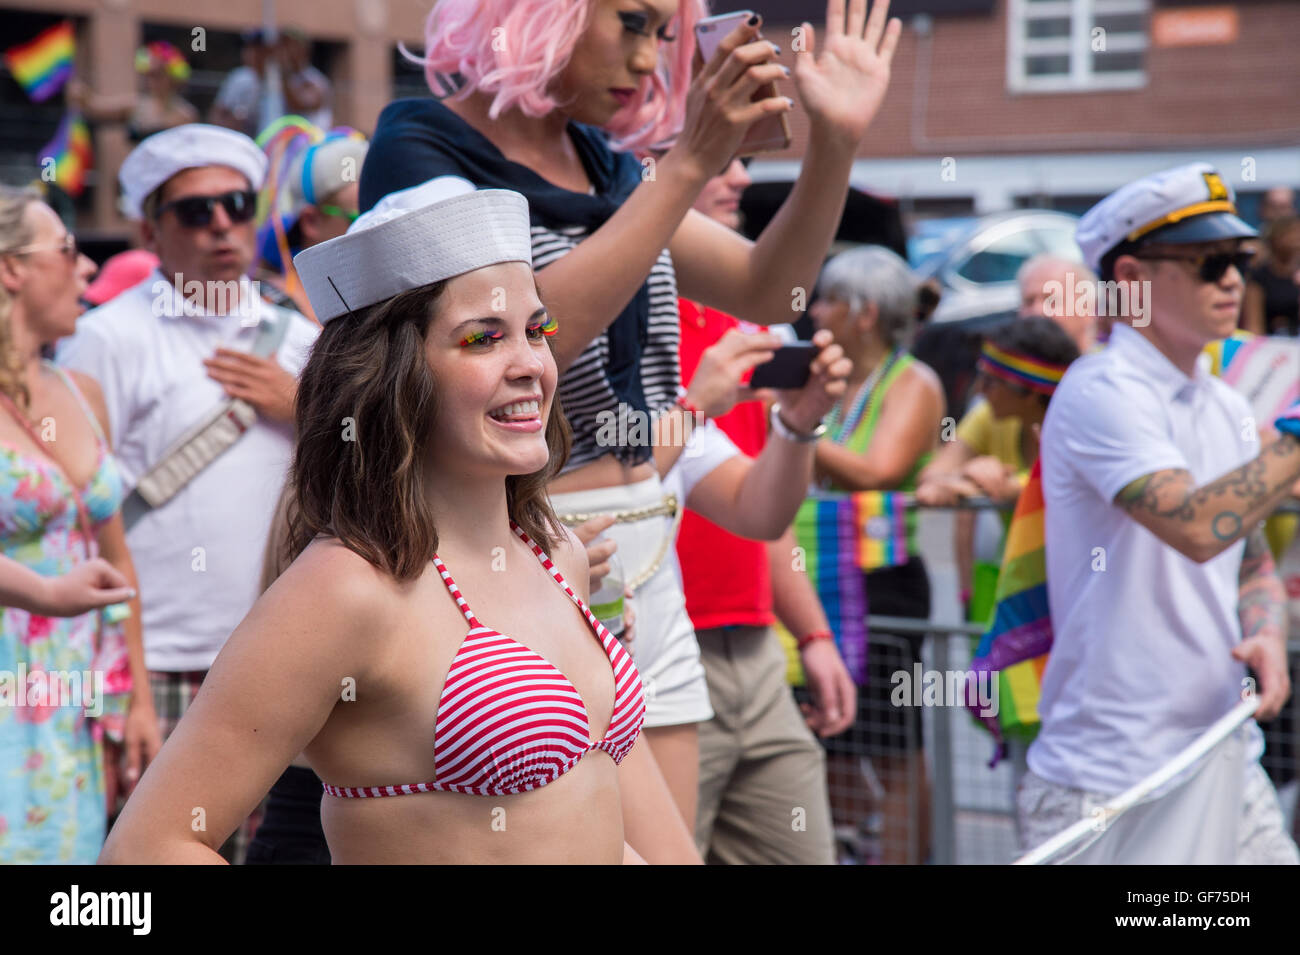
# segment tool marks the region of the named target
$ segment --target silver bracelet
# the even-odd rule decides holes
[[[801,434],[790,429],[783,421],[780,416],[780,402],[772,404],[770,415],[771,429],[780,437],[791,442],[807,444],[816,442],[825,435],[827,430],[825,424],[821,423],[809,434]]]

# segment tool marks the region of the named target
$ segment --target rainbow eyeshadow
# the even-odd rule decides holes
[[[534,327],[539,327],[541,332],[545,335],[550,336],[554,335],[558,330],[558,320],[552,316],[548,316],[545,323]]]
[[[471,333],[462,339],[460,343],[461,347],[467,347],[478,343],[485,340],[498,340],[503,337],[503,333],[499,330],[481,330]]]

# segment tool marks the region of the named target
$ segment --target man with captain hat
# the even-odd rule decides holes
[[[1194,163],[1144,177],[1101,200],[1078,223],[1077,242],[1103,281],[1123,283],[1127,314],[1118,315],[1108,348],[1074,363],[1058,388],[1043,424],[1041,447],[1048,593],[1054,640],[1041,688],[1041,730],[1028,752],[1029,768],[1017,794],[1022,848],[1029,850],[1089,815],[1175,757],[1250,692],[1259,697],[1258,718],[1273,719],[1291,692],[1286,659],[1283,591],[1259,525],[1300,477],[1300,414],[1294,410],[1261,435],[1246,400],[1196,361],[1206,344],[1235,330],[1249,257],[1241,245],[1256,233],[1236,215],[1232,190],[1209,164]],[[1191,831],[1169,802],[1144,817],[1140,836],[1113,832],[1093,843],[1079,858],[1117,863],[1300,862],[1295,845],[1285,833],[1275,791],[1258,762],[1263,739],[1253,720],[1229,740],[1238,758],[1210,760],[1179,793],[1202,804],[1191,808],[1199,826]]]
[[[58,361],[93,377],[101,384],[111,426],[111,441],[128,487],[137,486],[123,507],[140,584],[146,663],[164,738],[191,702],[216,654],[257,597],[260,560],[273,510],[292,456],[295,382],[318,328],[298,313],[263,302],[247,277],[255,251],[254,195],[265,175],[266,158],[253,141],[239,132],[202,124],[185,124],[148,137],[125,159],[118,176],[128,211],[141,218],[145,245],[161,259],[158,268],[143,281],[81,318],[75,335],[60,346]],[[178,459],[171,453],[233,398],[247,411],[224,439],[212,432]],[[166,493],[142,495],[141,485],[166,461],[180,462],[161,484]]]

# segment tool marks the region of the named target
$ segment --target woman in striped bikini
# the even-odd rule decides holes
[[[585,606],[589,571],[583,546],[554,518],[543,489],[568,451],[568,429],[556,400],[557,374],[549,340],[557,325],[540,304],[531,269],[527,204],[519,194],[444,177],[389,196],[339,237],[302,252],[294,261],[323,330],[299,384],[291,543],[297,557],[230,637],[193,704],[115,825],[102,858],[111,862],[220,862],[216,849],[300,751],[326,784],[322,819],[333,862],[346,863],[595,863],[699,860],[645,746],[635,746],[646,711],[640,678],[630,656]]]
[[[706,11],[706,0],[438,0],[427,20],[424,66],[434,96],[394,101],[381,113],[360,180],[361,208],[435,175],[460,175],[479,186],[517,190],[529,199],[534,262],[543,300],[565,325],[555,344],[560,394],[573,429],[572,454],[550,488],[553,505],[565,523],[607,527],[640,610],[635,651],[647,696],[646,737],[685,814],[691,811],[698,778],[697,724],[713,715],[698,645],[669,559],[681,509],[658,479],[680,449],[687,416],[722,414],[680,387],[678,294],[762,326],[791,321],[815,278],[840,220],[853,159],[884,96],[901,24],[888,19],[887,1],[827,0],[825,29],[802,25],[792,36],[762,36],[757,15],[722,39],[716,54],[691,77],[696,50],[693,28]],[[753,122],[794,109],[796,95],[809,127],[798,180],[780,211],[754,243],[690,208],[703,188],[732,159]],[[673,143],[659,159],[648,152]],[[788,67],[778,61],[788,41]]]

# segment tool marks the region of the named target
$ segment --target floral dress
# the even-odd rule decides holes
[[[121,618],[122,605],[71,618],[43,617],[15,608],[0,608],[0,863],[94,863],[103,844],[107,821],[102,735],[110,714],[119,721],[123,690],[130,691]],[[96,543],[82,532],[74,492],[60,468],[48,458],[0,440],[0,552],[45,576],[64,574],[97,552]],[[93,531],[116,513],[123,496],[121,477],[94,414],[68,375],[47,362],[73,393],[92,422],[99,447],[99,461],[92,479],[79,492]]]

